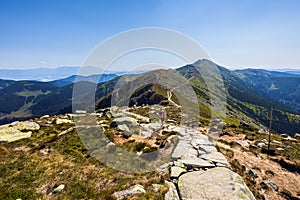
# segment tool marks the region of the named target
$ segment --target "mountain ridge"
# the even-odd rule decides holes
[[[198,96],[200,109],[205,116],[205,120],[209,120],[211,112],[209,108],[211,101],[207,86],[203,78],[194,67],[203,67],[209,69],[210,65],[216,65],[220,72],[223,80],[215,80],[219,85],[223,81],[227,98],[227,109],[229,109],[229,117],[233,117],[238,121],[247,120],[251,118],[267,126],[269,122],[268,114],[272,106],[274,109],[274,121],[275,119],[274,131],[282,133],[286,132],[293,134],[300,131],[297,129],[296,124],[299,123],[299,113],[284,104],[269,96],[263,91],[259,90],[250,83],[245,80],[245,75],[238,72],[232,71],[217,65],[208,60],[199,60],[193,64],[187,65],[174,70],[161,70],[157,71],[157,75],[162,74],[166,77],[169,77],[164,73],[174,72],[187,79],[189,83]],[[50,114],[50,115],[67,113],[72,111],[72,95],[74,84],[64,85],[60,87],[54,85],[49,82],[42,84],[51,85],[46,87],[53,88],[47,93],[43,88],[39,88],[40,82],[29,82],[23,81],[8,82],[2,81],[2,85],[9,85],[0,90],[0,96],[4,97],[0,103],[1,123],[8,123],[22,118],[14,117],[15,112],[19,109],[27,114],[27,118],[39,117],[43,115]],[[135,75],[126,75],[115,77],[108,81],[98,84],[90,82],[77,82],[77,86],[81,84],[83,85],[88,84],[92,88],[96,89],[95,97],[97,108],[101,103],[101,98],[106,98],[106,103],[102,105],[110,106],[108,95],[113,92],[115,87],[121,80],[131,84],[137,77],[147,76],[154,72],[147,72],[147,73]],[[147,92],[149,88],[144,90],[142,87],[144,83],[141,80],[140,84],[139,95],[132,94],[138,104],[148,104]],[[166,91],[158,94],[159,100],[152,101],[158,103],[167,99]],[[27,93],[16,93],[15,89],[8,90],[15,87],[19,84],[20,88],[27,90]],[[16,105],[14,109],[9,111],[4,105],[8,105],[8,98],[11,105]],[[30,83],[37,85],[35,89],[31,89],[25,85]],[[219,99],[218,94],[213,94],[212,98]],[[83,94],[80,98],[84,101],[87,94]],[[155,95],[157,87],[155,85],[152,95]],[[18,117],[23,113],[20,111]],[[219,91],[210,91],[213,93]],[[213,80],[215,79],[211,73]],[[74,81],[74,76],[71,81]]]

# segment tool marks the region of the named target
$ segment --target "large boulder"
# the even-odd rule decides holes
[[[117,118],[112,121],[110,125],[112,127],[117,127],[118,125],[122,125],[124,124],[129,127],[132,127],[137,126],[137,122],[134,118],[130,117],[119,117],[121,118]]]
[[[255,198],[251,192],[245,184],[242,178],[237,174],[226,168],[219,167],[210,169],[206,171],[198,171],[187,173],[179,177],[178,185],[182,200],[197,200],[208,199],[212,200],[223,199],[239,200],[243,199],[254,200]]]
[[[137,122],[134,118],[128,117],[119,117],[121,118],[116,118],[111,122],[110,127],[117,127],[118,130],[122,131],[126,134],[126,138],[131,136],[131,133],[135,133],[139,132],[139,129],[135,128],[137,127]],[[130,133],[129,135],[126,133]]]

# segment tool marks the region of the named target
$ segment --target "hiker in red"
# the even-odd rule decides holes
[[[166,119],[166,112],[162,107],[160,111],[160,115],[162,126],[163,126]]]

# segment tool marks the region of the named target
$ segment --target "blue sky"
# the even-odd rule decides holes
[[[296,0],[229,0],[209,1],[175,0],[171,1],[165,0],[124,0],[116,1],[72,0],[0,0],[0,68],[29,68],[80,65],[92,49],[107,38],[120,32],[135,28],[148,27],[159,27],[173,29],[189,36],[201,44],[215,62],[229,68],[263,68],[268,69],[289,68],[300,69],[300,1]]]

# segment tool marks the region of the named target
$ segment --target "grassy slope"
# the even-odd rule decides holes
[[[10,143],[4,143],[0,144],[4,148],[11,152],[8,153],[0,149],[0,199],[15,199],[19,198],[26,199],[88,199],[112,199],[111,194],[115,191],[125,189],[134,184],[140,184],[144,186],[147,192],[146,194],[137,195],[133,196],[138,199],[163,199],[163,193],[153,193],[151,183],[163,183],[162,177],[154,172],[140,174],[136,174],[121,172],[103,165],[95,159],[91,157],[81,142],[79,137],[74,130],[62,136],[57,137],[59,133],[72,127],[71,125],[53,125],[49,127],[43,127],[30,138]],[[60,184],[65,184],[65,189],[60,193],[54,196],[47,195]],[[26,152],[13,150],[18,147],[28,147],[31,149]],[[48,148],[52,149],[50,153],[46,155],[42,154],[39,150]]]

